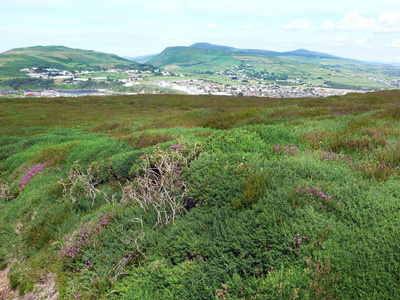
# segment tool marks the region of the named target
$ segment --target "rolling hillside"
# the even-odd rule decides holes
[[[188,47],[169,47],[148,62],[158,67],[162,67],[171,71],[178,71],[182,73],[228,72],[238,72],[250,74],[255,82],[266,80],[281,78],[292,80],[301,80],[316,86],[349,89],[362,89],[367,90],[391,88],[387,83],[374,78],[398,78],[400,74],[400,68],[393,66],[367,63],[333,56],[328,54],[301,49],[289,52],[279,52],[263,50],[240,49],[203,43],[199,43]]]
[[[62,70],[97,70],[110,67],[125,68],[137,68],[140,64],[123,58],[116,55],[88,50],[74,49],[62,46],[34,46],[36,47],[19,48],[13,49],[0,54],[0,78],[4,78],[25,77],[25,74],[19,70],[25,68],[39,67],[46,68],[56,68]]]

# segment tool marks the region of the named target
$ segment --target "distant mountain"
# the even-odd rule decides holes
[[[152,54],[150,55],[139,56],[137,57],[123,56],[123,58],[140,63],[144,64],[145,63],[146,63],[157,55],[158,54]]]
[[[395,87],[389,81],[378,79],[384,77],[395,78],[400,76],[400,68],[381,64],[376,64],[341,58],[328,54],[301,49],[285,52],[251,49],[241,49],[204,43],[199,43],[186,47],[169,47],[147,62],[170,71],[191,74],[204,74],[204,78],[208,75],[221,76],[227,80],[244,80],[248,82],[257,83],[261,81],[284,81],[288,84],[295,84],[343,89],[354,90],[376,90]],[[377,78],[371,80],[371,76]]]
[[[18,48],[7,51],[0,54],[0,78],[11,78],[25,75],[19,69],[36,67],[49,68],[55,68],[63,70],[96,70],[106,68],[131,68],[135,69],[141,66],[140,64],[126,59],[113,54],[104,53],[90,50],[74,49],[62,46],[34,46],[36,47]]]
[[[181,68],[187,68],[193,66],[205,67],[210,62],[216,62],[217,59],[220,64],[222,64],[221,59],[228,58],[232,58],[232,53],[228,51],[212,50],[208,50],[191,47],[182,47],[178,46],[176,47],[169,47],[153,58],[148,62],[148,63],[158,67],[164,67],[169,66],[169,69],[174,68],[180,69]],[[229,67],[234,65],[239,62],[235,59],[233,64],[229,64]]]
[[[315,52],[304,49],[300,49],[292,51],[284,52],[273,51],[269,50],[251,49],[242,49],[225,46],[217,45],[206,43],[195,43],[189,47],[207,50],[213,50],[230,51],[248,53],[260,54],[264,55],[273,56],[300,56],[309,57],[332,58],[339,58],[329,54],[319,52]]]
[[[169,47],[147,62],[158,67],[164,67],[168,69],[183,69],[188,71],[195,70],[203,71],[201,70],[221,71],[231,69],[235,66],[246,64],[253,65],[259,67],[265,66],[266,67],[272,64],[280,64],[301,65],[305,63],[301,60],[318,59],[329,59],[334,58],[336,65],[338,59],[333,56],[329,57],[329,53],[323,56],[319,53],[306,50],[298,50],[290,52],[279,52],[264,50],[238,49],[230,47],[214,45],[205,43],[198,43],[188,47]],[[292,60],[300,60],[295,62]]]

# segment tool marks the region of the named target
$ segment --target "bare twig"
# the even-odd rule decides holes
[[[13,196],[9,189],[10,187],[9,183],[8,182],[4,182],[0,184],[0,198],[2,198],[6,200],[7,202],[13,198]]]
[[[183,166],[189,166],[191,162],[200,154],[201,148],[196,145],[189,147],[184,143],[180,146],[177,144],[171,152],[166,152],[161,150],[156,146],[153,155],[143,155],[143,166],[141,175],[136,178],[135,185],[129,184],[123,190],[123,195],[122,202],[128,202],[131,200],[138,205],[145,211],[155,209],[157,213],[157,221],[153,228],[158,227],[160,228],[169,223],[174,222],[177,215],[183,211],[185,198],[188,194],[187,184],[181,178],[181,170]]]

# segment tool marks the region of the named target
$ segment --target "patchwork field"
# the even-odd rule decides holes
[[[58,299],[399,299],[400,293],[400,90],[362,94],[351,94],[341,97],[290,99],[172,95],[150,95],[72,98],[0,99],[0,271],[0,281],[3,288],[6,276],[11,288],[19,293],[49,299],[58,293]],[[10,290],[5,289],[1,297],[8,299]]]

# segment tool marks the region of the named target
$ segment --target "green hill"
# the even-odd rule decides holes
[[[62,70],[96,70],[113,67],[118,68],[137,68],[141,65],[113,54],[104,53],[90,50],[74,49],[62,46],[34,46],[36,47],[19,48],[13,49],[0,54],[0,78],[26,77],[25,73],[19,71],[20,69],[37,67],[48,68],[56,68]]]
[[[337,57],[331,55],[302,49],[290,52],[280,52],[257,50],[245,50],[201,43],[186,47],[169,47],[148,62],[158,67],[162,67],[167,70],[185,73],[202,73],[231,71],[249,75],[256,82],[264,80],[274,80],[278,79],[301,80],[316,86],[349,89],[362,89],[366,90],[391,88],[390,86],[381,80],[375,80],[375,78],[398,78],[400,74],[400,68],[379,64],[373,64]]]
[[[218,50],[211,50],[188,47],[168,47],[162,52],[147,62],[158,67],[163,67],[169,70],[180,69],[189,71],[198,70],[213,70],[217,71],[226,70],[242,63],[240,59],[236,58],[234,53],[228,51]]]

